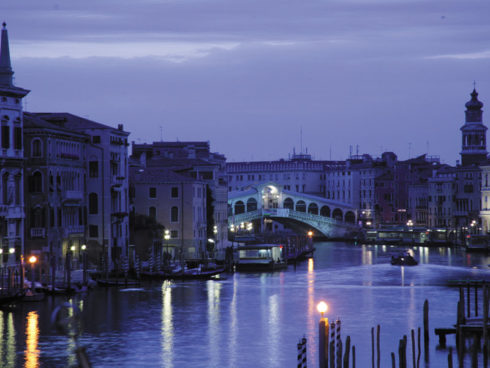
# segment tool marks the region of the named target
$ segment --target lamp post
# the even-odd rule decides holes
[[[83,267],[83,284],[85,284],[87,283],[87,279],[86,275],[87,271],[87,259],[86,250],[86,246],[87,245],[83,244],[81,246],[82,257]]]
[[[33,255],[31,256],[30,256],[28,260],[31,266],[31,289],[35,288],[34,287],[35,278],[34,269],[35,264],[37,261],[37,257]]]
[[[328,318],[323,317],[325,313],[328,309],[328,305],[323,301],[320,301],[317,306],[317,310],[320,312],[321,316],[319,323],[319,368],[328,368],[329,336],[329,327]]]
[[[170,232],[169,230],[165,230],[164,233],[164,237],[166,244],[166,250],[165,263],[168,265],[167,263],[169,262],[170,255],[168,251],[168,242],[170,238]]]

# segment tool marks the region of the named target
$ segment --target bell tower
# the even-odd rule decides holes
[[[460,153],[463,166],[467,166],[485,161],[487,157],[486,140],[486,134],[487,128],[482,121],[482,112],[483,103],[478,100],[476,89],[474,89],[471,94],[471,100],[466,103],[465,120],[465,124],[460,129],[462,133],[462,149]]]

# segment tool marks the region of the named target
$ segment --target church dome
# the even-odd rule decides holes
[[[478,94],[475,89],[474,89],[472,93],[471,94],[471,100],[466,103],[465,105],[467,109],[472,110],[478,110],[482,108],[483,107],[483,103],[477,99]]]

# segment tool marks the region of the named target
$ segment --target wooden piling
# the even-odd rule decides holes
[[[478,368],[478,351],[479,343],[477,347],[477,339],[478,341],[476,334],[474,334],[471,348],[471,367],[474,368]]]
[[[342,364],[343,346],[342,342],[341,340],[337,346],[337,358],[336,367],[338,368],[342,368]]]
[[[448,354],[448,368],[453,368],[452,352],[452,348],[450,346]]]
[[[330,343],[330,368],[335,368],[335,342],[333,339]]]
[[[392,368],[396,368],[396,366],[395,353],[393,352],[391,352]]]
[[[350,336],[347,336],[346,339],[345,351],[343,361],[343,368],[349,368],[350,347]]]
[[[355,349],[355,345],[353,345],[352,348],[352,368],[356,368],[356,358]]]
[[[424,314],[423,318],[424,320],[424,354],[425,362],[429,362],[429,305],[428,300],[424,300],[424,308],[423,306]]]
[[[487,326],[488,324],[489,302],[489,292],[488,288],[486,284],[484,284],[483,287],[483,293],[482,295],[483,301],[483,353],[484,367],[486,368],[488,365],[488,352],[489,346]]]
[[[474,287],[474,296],[475,304],[474,302],[475,306],[475,317],[479,316],[478,315],[478,288],[476,284]]]
[[[417,349],[418,351],[417,356],[417,368],[421,367],[420,366],[421,348],[421,329],[422,328],[418,327],[417,338],[418,342],[417,343]]]
[[[378,323],[377,328],[376,344],[377,348],[377,368],[380,368],[380,326]]]
[[[374,327],[372,327],[371,330],[371,342],[372,348],[371,346],[372,358],[372,368],[375,368],[375,361],[374,350],[375,352],[374,343]]]
[[[326,332],[325,319],[321,318],[319,322],[319,367],[322,368],[327,368],[328,366],[328,351],[326,352],[325,346],[327,346],[327,350],[328,348],[328,342],[326,345],[325,339]]]
[[[416,368],[416,364],[415,351],[415,334],[414,329],[411,329],[411,334],[412,352],[412,356],[413,368]]]

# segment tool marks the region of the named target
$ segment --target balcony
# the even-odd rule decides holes
[[[31,238],[45,238],[46,236],[46,229],[44,228],[37,227],[35,228],[31,228],[30,230]]]
[[[72,234],[84,234],[85,229],[84,225],[69,225],[71,226],[66,226],[63,228],[64,236],[68,236]]]
[[[62,200],[65,205],[74,204],[79,204],[83,199],[83,193],[82,191],[74,190],[67,190],[62,193]]]
[[[0,205],[0,217],[11,218],[13,219],[18,218],[22,218],[24,217],[24,213],[23,209],[20,205],[16,205],[15,204],[11,205]]]

